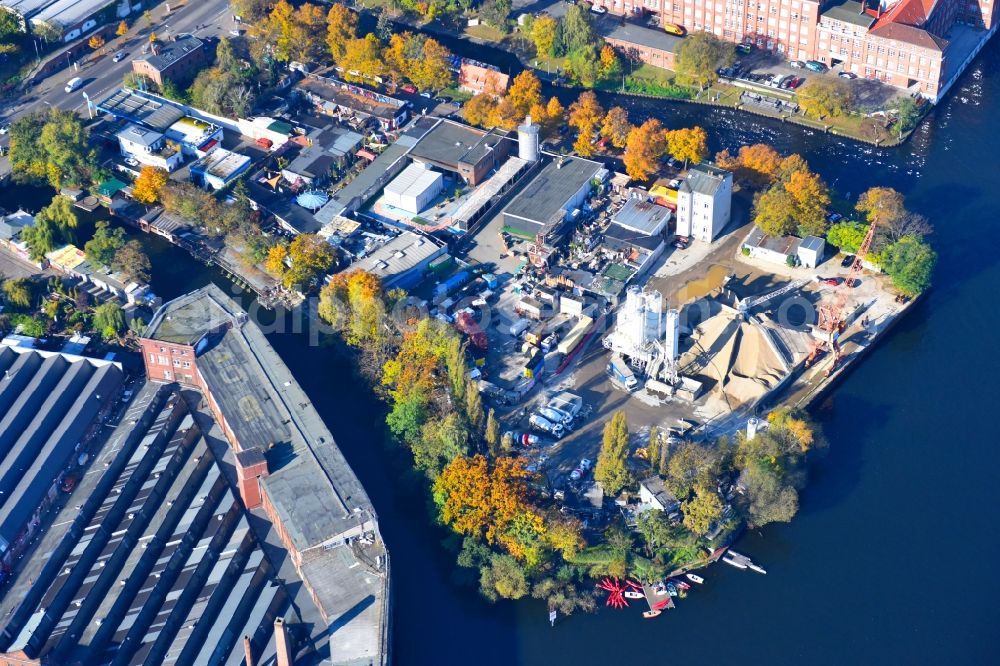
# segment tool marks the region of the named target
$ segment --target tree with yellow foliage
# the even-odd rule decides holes
[[[288,268],[286,261],[288,254],[288,249],[286,245],[280,243],[271,247],[268,252],[264,265],[266,271],[279,278],[284,275]]]
[[[527,480],[531,475],[524,468],[523,461],[512,457],[501,457],[491,465],[485,457],[477,454],[471,457],[459,456],[449,463],[434,482],[433,497],[439,508],[441,521],[458,533],[484,540],[488,543],[499,545],[516,558],[529,561],[536,559],[545,529],[544,521],[527,502]]]
[[[568,124],[579,132],[574,148],[579,155],[587,157],[593,154],[595,150],[593,141],[594,135],[600,126],[604,117],[604,111],[597,99],[596,94],[592,91],[586,91],[570,106],[569,111]]]
[[[707,135],[704,129],[700,127],[680,129],[666,132],[667,151],[673,158],[684,162],[686,169],[689,162],[701,162],[708,155],[707,142]]]
[[[469,124],[486,127],[493,116],[498,102],[493,96],[486,93],[482,93],[475,96],[464,105],[462,109],[462,116]]]
[[[507,97],[513,107],[516,118],[514,125],[520,123],[534,105],[541,103],[541,82],[531,70],[525,70],[513,79]]]
[[[88,41],[88,45],[91,49],[96,50],[100,49],[105,45],[105,41],[103,37],[99,35],[92,35]]]
[[[333,3],[327,15],[327,30],[326,43],[333,60],[338,63],[344,56],[348,42],[356,37],[357,31],[357,14],[349,10],[345,5],[338,3]]]
[[[116,32],[115,31],[116,36],[121,37],[128,33],[128,27],[125,21],[123,19],[117,27]]]
[[[451,54],[448,49],[432,38],[426,38],[421,46],[419,58],[411,64],[409,77],[413,84],[422,90],[439,91],[450,86],[454,80],[450,65]]]
[[[382,74],[386,71],[386,66],[382,58],[382,49],[377,37],[370,32],[364,37],[348,40],[344,54],[337,64],[345,70],[344,79],[356,79],[373,78]],[[356,75],[349,72],[356,72]]]
[[[556,19],[548,15],[543,15],[534,19],[531,26],[530,37],[536,49],[536,53],[540,56],[554,56],[557,42],[558,28],[558,23]]]
[[[168,178],[168,172],[162,169],[148,165],[144,165],[141,169],[139,175],[134,183],[132,195],[134,199],[140,203],[147,204],[152,204],[159,200],[161,193],[167,182]]]
[[[664,132],[660,123],[656,118],[650,118],[643,125],[633,128],[629,133],[626,144],[626,148],[623,159],[627,174],[635,180],[644,181],[657,171],[660,160],[666,152],[666,142]]]
[[[283,275],[283,282],[287,288],[301,288],[306,287],[332,267],[335,257],[333,247],[325,240],[315,234],[298,234],[292,241],[288,250],[288,257],[291,261],[291,268]]]

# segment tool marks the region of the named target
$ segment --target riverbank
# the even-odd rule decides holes
[[[580,93],[591,90],[636,98],[733,110],[796,125],[811,130],[842,137],[879,148],[893,148],[905,143],[916,131],[932,108],[931,104],[924,104],[920,119],[912,127],[901,135],[889,133],[888,139],[868,137],[861,133],[865,115],[859,114],[816,120],[797,113],[778,111],[772,112],[740,102],[742,93],[748,91],[763,94],[775,93],[775,89],[755,86],[749,83],[728,83],[721,79],[706,90],[689,89],[689,95],[679,95],[675,85],[662,94],[635,91],[636,87],[654,90],[665,87],[656,83],[661,77],[650,78],[626,76],[621,85],[606,83],[589,88],[558,83],[558,77],[545,65],[546,61],[513,46],[509,35],[503,35],[494,30],[471,32],[471,28],[461,32],[449,28],[439,21],[421,22],[405,13],[392,19],[395,25],[427,34],[441,40],[454,51],[455,41],[495,50],[517,61],[523,69],[532,71],[543,81],[562,90]],[[474,55],[467,56],[506,68],[508,74],[515,75],[508,63],[498,62],[488,54],[478,50]],[[359,12],[374,20],[379,6],[369,8],[361,6]],[[653,66],[643,64],[639,71]],[[660,69],[665,74],[670,70]]]

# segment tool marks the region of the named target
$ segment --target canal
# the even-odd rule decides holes
[[[603,104],[623,103],[637,120],[653,114],[670,127],[701,125],[709,131],[712,151],[758,142],[770,143],[783,152],[800,152],[843,196],[854,197],[872,185],[887,185],[903,191],[910,207],[928,216],[937,228],[932,241],[941,256],[933,290],[871,355],[814,411],[831,446],[815,463],[795,521],[746,534],[738,547],[768,568],[764,577],[718,565],[705,572],[706,581],[673,611],[653,621],[644,621],[635,609],[566,617],[550,628],[543,604],[533,601],[488,604],[457,580],[452,559],[441,544],[447,535],[430,526],[423,498],[400,457],[384,444],[380,405],[353,375],[351,359],[336,345],[309,347],[305,333],[275,332],[268,337],[310,395],[373,500],[394,564],[393,656],[395,664],[557,665],[561,664],[742,662],[748,664],[937,663],[981,663],[995,660],[1000,569],[993,560],[1000,547],[994,488],[1000,457],[992,418],[1000,361],[993,345],[1000,326],[1000,271],[995,234],[1000,206],[994,183],[1000,161],[1000,44],[994,39],[946,101],[936,109],[908,143],[898,149],[880,150],[731,111],[607,96]],[[232,288],[219,276],[175,248],[153,242],[153,283],[160,296],[171,298],[212,280]],[[3,193],[8,206],[17,189]]]

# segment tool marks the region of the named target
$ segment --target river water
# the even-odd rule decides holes
[[[453,558],[441,545],[446,534],[429,526],[424,501],[403,460],[384,445],[380,408],[360,381],[352,380],[352,362],[335,345],[308,348],[304,334],[276,333],[268,337],[310,395],[373,500],[392,557],[394,590],[393,655],[395,664],[521,664],[698,663],[794,664],[891,663],[996,663],[1000,543],[994,490],[1000,454],[992,416],[1000,367],[994,343],[1000,324],[1000,269],[993,230],[1000,213],[996,181],[1000,159],[1000,137],[995,130],[1000,109],[1000,42],[992,42],[950,96],[903,147],[883,151],[733,112],[624,99],[635,120],[654,113],[670,128],[700,124],[709,131],[713,151],[761,141],[802,154],[842,195],[855,197],[870,185],[891,185],[906,194],[908,206],[927,215],[937,227],[933,242],[941,257],[933,290],[815,412],[831,445],[827,454],[815,463],[795,521],[746,535],[737,547],[767,567],[767,577],[716,565],[704,573],[707,581],[670,613],[648,622],[634,609],[573,616],[549,627],[544,606],[535,600],[489,604],[455,580]],[[153,249],[153,283],[159,294],[169,299],[212,280],[229,287],[224,280],[180,251],[147,238]],[[0,200],[8,208],[29,193],[8,187]]]

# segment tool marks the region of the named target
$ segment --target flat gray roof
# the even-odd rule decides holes
[[[245,312],[215,285],[210,285],[163,305],[149,326],[144,337],[164,340],[163,334],[182,340],[205,338],[196,350],[197,366],[242,448],[260,447],[267,453],[270,475],[262,482],[276,511],[283,517],[284,527],[301,553],[356,527],[363,519],[370,520],[373,514],[368,497],[305,393],[255,324],[247,321]]]
[[[639,45],[675,54],[681,43],[683,38],[671,35],[660,29],[649,28],[630,22],[621,23],[621,18],[617,16],[606,15],[597,21],[595,26],[598,33],[603,37],[634,43]]]
[[[570,156],[555,158],[540,171],[514,198],[503,211],[504,215],[516,218],[545,227],[553,223],[570,199],[603,170],[603,166],[598,162]]]
[[[863,12],[863,5],[855,0],[841,0],[839,2],[835,2],[822,12],[821,16],[834,20],[859,26],[866,29],[876,22],[876,18],[868,14]]]
[[[354,263],[352,268],[359,268],[376,275],[384,281],[389,281],[392,277],[400,275],[444,252],[444,244],[431,237],[411,231],[404,231],[368,256]]]
[[[415,159],[427,161],[455,170],[459,164],[478,164],[500,141],[507,140],[505,136],[489,131],[484,131],[446,119],[440,119],[416,144],[410,151],[410,155]]]

